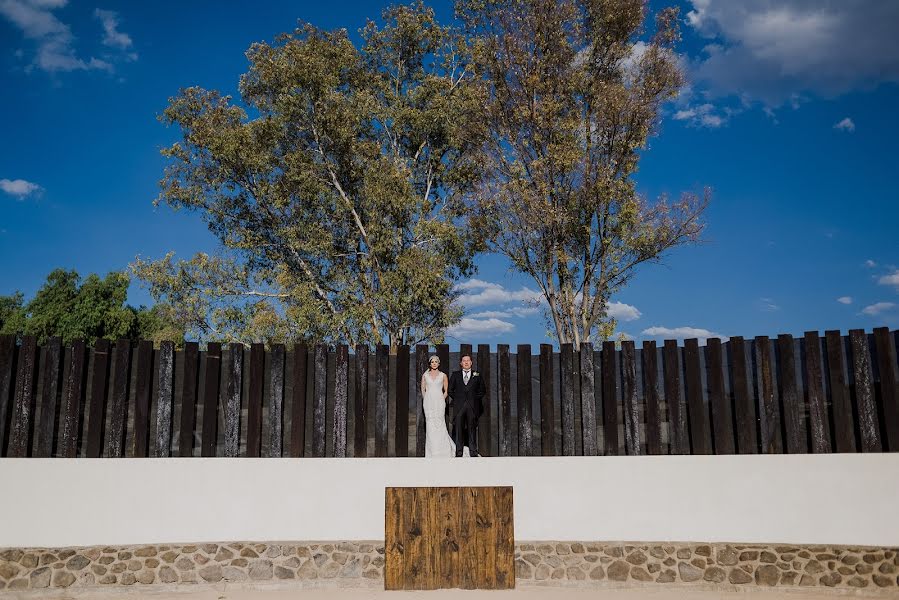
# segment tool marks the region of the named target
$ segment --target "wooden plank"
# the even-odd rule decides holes
[[[820,339],[817,331],[808,331],[804,335],[805,371],[805,396],[808,406],[812,453],[831,453],[830,423],[822,381],[822,363]]]
[[[436,347],[436,352],[440,360],[440,370],[444,371],[448,376],[452,374],[452,372],[458,368],[458,365],[450,365],[450,359],[449,344],[438,344]]]
[[[532,396],[531,383],[531,346],[527,344],[519,344],[517,348],[517,403],[518,425],[518,456],[534,456],[533,448],[531,405]]]
[[[76,458],[78,454],[78,444],[79,440],[81,411],[85,400],[87,353],[85,342],[79,339],[72,342],[60,410],[61,415],[59,447],[57,452],[60,457],[67,458]]]
[[[375,457],[388,457],[388,435],[389,367],[389,346],[381,344],[376,346],[375,367]],[[442,361],[441,365],[447,364]]]
[[[174,386],[175,360],[175,352],[174,343],[170,341],[164,341],[160,343],[158,381],[156,408],[156,428],[155,457],[169,457],[171,453],[171,442],[173,426]]]
[[[312,427],[312,444],[311,451],[313,457],[324,457],[326,453],[326,409],[327,391],[326,387],[327,381],[327,361],[328,347],[323,344],[316,344],[314,348],[313,369],[314,384],[313,388]]]
[[[207,346],[205,361],[203,421],[201,439],[201,457],[214,457],[216,453],[218,425],[219,400],[221,371],[221,344],[216,342],[209,342]]]
[[[808,445],[805,421],[805,408],[799,393],[795,362],[794,341],[792,336],[787,334],[779,334],[778,339],[778,346],[780,358],[779,363],[778,377],[785,428],[786,438],[786,452],[793,454],[803,454],[808,453]]]
[[[628,455],[642,455],[640,429],[641,420],[636,385],[636,368],[635,345],[632,340],[624,340],[621,345],[622,392],[624,408],[625,449]]]
[[[733,413],[730,400],[725,394],[721,340],[717,338],[708,338],[706,345],[706,365],[709,400],[712,416],[712,426],[714,450],[714,454],[736,454],[736,449],[733,425]]]
[[[349,363],[349,356],[348,345],[340,344],[336,346],[335,359],[334,417],[333,423],[334,457],[347,457],[347,414],[349,399],[348,393]]]
[[[192,457],[193,455],[195,433],[199,369],[199,346],[197,342],[186,342],[183,351],[183,378],[181,384],[181,416],[179,429],[180,433],[179,440],[179,457]]]
[[[477,370],[474,366],[474,358],[472,351],[472,344],[460,344],[460,353],[459,355],[460,363],[463,356],[469,356],[472,360],[473,366],[473,370]]]
[[[604,341],[602,345],[601,357],[602,371],[602,402],[604,442],[603,447],[603,454],[607,456],[617,455],[619,442],[618,426],[616,384],[617,376],[615,365],[615,343],[611,341]]]
[[[461,492],[460,524],[458,537],[460,541],[460,588],[465,589],[476,589],[478,582],[478,554],[477,550],[478,528],[478,489],[473,487],[462,487]]]
[[[512,456],[512,427],[510,388],[511,374],[509,348],[508,344],[499,344],[497,348],[498,354],[498,366],[499,418],[499,456]]]
[[[831,396],[835,450],[839,453],[853,453],[857,451],[854,429],[854,418],[845,371],[845,365],[843,355],[843,340],[839,331],[831,330],[825,332],[825,342],[828,367],[827,369]]]
[[[41,359],[41,379],[42,383],[40,421],[37,427],[37,436],[35,451],[35,457],[51,458],[54,454],[57,432],[59,400],[62,372],[62,341],[60,337],[54,335],[45,347]]]
[[[879,419],[874,397],[872,368],[867,336],[862,329],[854,329],[849,331],[852,359],[856,404],[858,416],[862,452],[881,452],[882,448]]]
[[[694,454],[706,455],[711,454],[709,416],[705,408],[702,397],[701,376],[698,339],[694,338],[684,340],[685,389],[690,429],[691,451]]]
[[[541,451],[543,456],[551,456],[555,454],[554,447],[555,424],[554,417],[553,386],[554,381],[552,356],[553,348],[551,344],[540,344],[540,351],[539,367],[540,375],[541,437]]]
[[[679,349],[676,340],[664,340],[663,351],[663,372],[666,403],[668,408],[671,442],[671,453],[685,455],[690,454],[690,446],[685,401],[681,392],[681,370],[679,355]]]
[[[2,334],[0,338],[0,457],[5,456],[9,429],[8,425],[12,407],[13,392],[16,352],[16,336],[11,334]]]
[[[747,372],[746,349],[743,337],[735,336],[729,339],[729,353],[735,418],[736,424],[737,450],[738,454],[758,454],[758,443],[756,409],[753,396],[750,392],[749,379]]]
[[[479,420],[478,431],[478,445],[479,453],[483,456],[489,456],[496,436],[496,416],[492,411],[490,347],[486,344],[478,344],[477,349],[477,369],[485,384],[486,392],[482,404],[483,412]]]
[[[494,572],[495,576],[495,585],[493,589],[515,589],[515,568],[514,563],[515,557],[513,493],[513,488],[509,486],[493,487],[494,499],[494,516],[496,560]]]
[[[109,409],[109,426],[105,438],[105,457],[119,458],[124,455],[130,377],[131,343],[128,338],[120,338],[113,347],[114,359],[112,390]]]
[[[560,390],[561,412],[562,446],[562,456],[571,456],[576,454],[575,425],[574,384],[573,380],[574,368],[574,353],[572,343],[560,344]]]
[[[415,371],[414,375],[416,383],[415,385],[416,395],[416,449],[415,456],[420,457],[425,457],[426,425],[423,408],[423,397],[421,383],[422,376],[428,368],[428,346],[423,344],[417,344],[415,350]]]
[[[305,452],[306,408],[307,373],[308,347],[304,344],[295,344],[293,350],[293,376],[291,394],[291,431],[289,455],[293,457],[303,457]]]
[[[31,455],[33,435],[34,417],[36,402],[38,348],[35,336],[23,336],[17,364],[14,401],[12,409],[9,440],[7,456],[14,458],[27,457]]]
[[[474,539],[476,568],[475,575],[475,587],[479,589],[496,589],[496,554],[498,523],[496,522],[495,501],[495,488],[485,487],[473,488],[475,492],[477,511],[475,522],[475,541]]]
[[[150,408],[151,390],[153,382],[153,342],[148,340],[141,340],[138,345],[135,363],[135,400],[134,431],[132,455],[139,458],[147,457],[149,452],[149,443],[150,423],[149,416]]]
[[[424,575],[424,589],[431,590],[442,587],[439,576],[440,572],[439,559],[439,542],[441,537],[439,511],[438,507],[439,497],[438,493],[441,488],[425,488],[426,500],[424,504],[423,527],[423,535],[427,547],[427,551]]]
[[[761,382],[759,404],[760,402],[761,440],[762,452],[768,454],[783,453],[783,442],[781,428],[781,416],[780,407],[776,397],[773,379],[773,369],[770,344],[768,336],[756,336],[755,341],[758,370]]]
[[[896,352],[888,327],[880,327],[873,330],[880,384],[880,397],[883,410],[885,437],[885,450],[891,452],[899,451],[899,385],[897,381],[896,369],[897,361]]]
[[[281,457],[283,453],[283,440],[285,380],[285,372],[286,350],[284,344],[272,344],[269,356],[269,377],[270,381],[268,411],[269,416],[268,457]]]
[[[644,341],[642,348],[642,379],[646,410],[646,444],[647,454],[652,455],[662,454],[661,431],[661,413],[659,405],[659,399],[657,369],[657,350],[655,341]]]
[[[264,384],[265,349],[263,343],[252,343],[250,349],[249,381],[247,411],[246,457],[260,457],[261,453],[262,425],[262,403]]]
[[[386,487],[385,492],[385,551],[384,582],[385,590],[399,590],[404,589],[404,583],[405,533],[406,497],[411,494],[411,488]]]
[[[228,348],[229,354],[229,367],[227,376],[226,393],[224,401],[223,421],[224,431],[224,457],[238,457],[240,448],[240,416],[243,375],[243,360],[244,348],[242,344],[236,343],[231,343]]]
[[[460,519],[461,499],[462,490],[458,487],[441,487],[434,496],[437,503],[439,521],[437,531],[438,537],[436,550],[437,560],[437,584],[434,588],[457,588],[461,586],[461,568],[460,545],[458,538]]]
[[[404,537],[405,541],[404,572],[403,589],[424,589],[427,576],[427,555],[430,549],[424,535],[425,506],[427,489],[420,488],[409,488],[410,495],[406,498],[404,521],[405,530]]]
[[[395,456],[400,457],[409,457],[408,439],[409,435],[409,397],[410,377],[409,373],[410,357],[410,349],[408,345],[401,345],[397,347],[396,360],[396,405],[395,412],[396,416],[395,433]],[[417,383],[419,378],[415,378]]]
[[[108,385],[110,341],[102,339],[97,339],[94,346],[91,380],[91,388],[90,405],[88,410],[86,458],[100,458],[103,447],[102,443],[105,426],[105,416]]]
[[[580,349],[580,399],[581,409],[583,456],[598,456],[597,433],[594,370],[594,352],[592,343],[582,343]]]

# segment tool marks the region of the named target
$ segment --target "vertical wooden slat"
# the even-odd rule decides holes
[[[204,383],[203,420],[201,440],[201,457],[214,457],[216,453],[221,369],[221,343],[211,342],[207,344],[205,360],[206,365]]]
[[[618,454],[618,448],[619,444],[616,387],[617,375],[615,365],[615,342],[606,340],[602,345],[601,359],[602,367],[602,401],[604,442],[603,447],[603,454],[607,456]]]
[[[90,404],[88,412],[86,458],[100,458],[102,451],[102,444],[105,425],[105,415],[108,384],[110,341],[103,339],[97,339],[94,346]]]
[[[439,539],[437,550],[438,577],[439,587],[455,588],[460,587],[461,579],[460,547],[458,537],[461,502],[461,489],[457,487],[445,487],[439,489],[437,496],[440,510],[438,527]]]
[[[183,351],[183,379],[181,383],[181,410],[179,448],[179,457],[193,457],[194,439],[194,434],[196,427],[196,414],[199,368],[199,347],[197,342],[186,342]]]
[[[897,382],[895,369],[897,363],[896,352],[888,327],[880,327],[873,330],[878,369],[880,380],[881,402],[883,410],[885,437],[885,450],[891,452],[899,451],[899,386]]]
[[[574,353],[572,343],[560,344],[560,390],[561,412],[562,444],[562,456],[571,456],[576,453],[575,426],[574,385],[573,379],[574,367]]]
[[[592,343],[582,343],[580,349],[580,395],[582,430],[583,456],[594,456],[598,455],[597,436],[594,367],[594,352]]]
[[[406,498],[411,492],[410,488],[387,487],[385,491],[385,554],[384,579],[385,590],[399,590],[404,589],[404,570],[406,525],[404,521],[408,507],[405,502]],[[358,358],[358,348],[363,346],[357,346],[357,353]]]
[[[763,454],[783,453],[783,443],[781,429],[781,417],[779,404],[775,396],[772,359],[769,338],[765,336],[756,336],[755,342],[759,375],[761,380],[760,393],[761,443]]]
[[[37,442],[34,456],[47,458],[53,456],[57,433],[60,386],[62,373],[61,369],[62,355],[62,342],[60,337],[55,336],[50,339],[48,344],[44,349],[41,361],[41,377],[42,381],[41,406],[41,417],[37,429]]]
[[[223,418],[224,426],[224,457],[238,457],[240,448],[240,417],[243,374],[243,360],[244,348],[242,344],[236,343],[230,343],[229,348],[230,369],[229,367]]]
[[[512,450],[511,408],[510,387],[511,375],[509,349],[508,344],[501,344],[497,346],[498,356],[498,382],[500,422],[499,427],[499,456],[512,456]]]
[[[405,532],[404,579],[404,589],[422,589],[427,576],[427,556],[429,549],[427,541],[423,536],[425,512],[426,488],[407,488],[409,494],[405,508],[404,523]],[[376,361],[377,359],[378,348],[376,348]]]
[[[701,376],[698,339],[693,338],[684,341],[685,388],[690,429],[691,450],[693,454],[711,454],[709,418],[702,399]]]
[[[375,457],[388,457],[388,439],[389,361],[389,346],[381,344],[376,345],[375,374]],[[446,362],[441,361],[441,365],[447,364],[448,358]]]
[[[859,426],[862,452],[882,452],[882,447],[878,414],[874,398],[872,369],[867,337],[863,329],[852,329],[849,333],[852,355],[855,395],[859,421]]]
[[[306,407],[308,347],[304,344],[295,344],[293,350],[293,377],[291,393],[291,434],[289,456],[294,457],[303,457],[305,452]]]
[[[533,451],[531,407],[531,346],[527,344],[519,344],[517,348],[517,402],[518,424],[518,456],[533,456]]]
[[[642,370],[643,386],[646,409],[646,441],[647,455],[657,455],[662,453],[661,436],[661,412],[659,406],[659,400],[657,370],[657,350],[655,341],[644,341],[642,348]]]
[[[409,397],[410,377],[409,373],[410,355],[410,349],[408,345],[401,345],[397,347],[396,360],[396,400],[395,453],[396,457],[409,457],[408,439],[409,435]]]
[[[422,380],[422,376],[428,368],[428,346],[423,344],[417,344],[415,350],[415,371],[414,376],[415,380],[416,400],[416,457],[425,457],[425,449],[426,425],[423,408]]]
[[[438,512],[438,505],[439,497],[436,488],[426,488],[427,492],[427,500],[424,505],[425,511],[423,522],[426,544],[428,548],[425,576],[425,589],[431,590],[442,587],[439,577],[440,571],[438,566],[439,554],[439,534],[440,520]]]
[[[86,381],[85,372],[87,364],[86,359],[86,347],[83,340],[75,340],[72,344],[60,411],[61,415],[60,436],[58,455],[64,458],[76,458],[78,453],[78,447],[80,427],[80,416],[85,397],[85,387]]]
[[[857,451],[854,430],[854,419],[845,372],[845,364],[843,358],[843,342],[839,331],[830,330],[825,332],[825,341],[828,366],[828,375],[834,423],[833,427],[836,452],[841,453],[853,453]]]
[[[746,350],[744,339],[738,335],[729,339],[729,352],[736,425],[737,451],[741,454],[758,454],[758,443],[756,409],[749,386],[749,378],[747,372]]]
[[[328,347],[323,344],[316,344],[314,348],[314,376],[312,419],[312,457],[324,457],[326,453],[326,395],[327,361]]]
[[[349,399],[348,392],[349,360],[348,345],[340,344],[336,347],[335,360],[335,387],[333,431],[334,447],[334,457],[343,457],[347,456],[347,412]]]
[[[809,409],[809,418],[812,449],[812,453],[831,453],[830,422],[822,382],[822,360],[819,334],[815,331],[809,331],[804,334],[805,366],[805,394]]]
[[[681,393],[681,370],[679,358],[679,349],[676,340],[664,340],[663,353],[663,371],[666,402],[668,409],[671,441],[671,453],[685,455],[690,454],[689,436],[685,403]]]
[[[34,415],[36,402],[37,372],[37,344],[35,336],[24,336],[19,351],[19,358],[17,366],[14,402],[12,409],[12,413],[8,451],[8,456],[13,458],[26,457],[31,454]]]
[[[540,344],[540,360],[539,364],[540,378],[541,433],[541,450],[543,456],[551,456],[555,454],[554,447],[555,424],[554,420],[553,385],[554,381],[552,356],[553,352],[552,344]]]
[[[115,358],[112,388],[109,410],[109,427],[107,431],[105,442],[105,457],[118,458],[123,457],[124,451],[125,435],[127,420],[127,412],[129,392],[131,346],[130,339],[122,338],[117,341],[113,349]]]
[[[459,537],[461,546],[460,557],[461,580],[459,585],[463,589],[475,589],[477,585],[477,565],[478,557],[476,550],[478,531],[478,493],[476,488],[470,487],[461,488],[460,520]]]
[[[159,357],[158,388],[156,408],[156,434],[155,457],[169,457],[171,453],[171,441],[173,426],[173,419],[175,356],[174,342],[164,340],[160,345]]]
[[[493,414],[491,400],[491,366],[489,345],[481,344],[477,348],[477,369],[485,384],[486,392],[482,402],[483,413],[480,418],[478,428],[478,446],[479,452],[483,457],[491,454],[492,443],[495,439],[496,431],[495,422],[497,417]]]
[[[438,344],[436,347],[436,353],[440,360],[440,370],[445,372],[448,376],[452,374],[452,372],[458,369],[458,365],[451,365],[449,357],[450,355],[448,344]]]
[[[249,381],[247,415],[246,457],[260,457],[262,433],[262,402],[264,383],[264,374],[265,352],[264,343],[252,343],[250,350]]]
[[[805,409],[799,395],[795,364],[794,341],[792,335],[782,334],[778,336],[779,361],[778,380],[780,387],[786,436],[786,451],[791,454],[808,453],[808,444],[804,417]]]
[[[709,400],[712,416],[713,441],[715,454],[734,454],[736,450],[733,426],[733,414],[730,400],[725,393],[723,374],[723,356],[720,338],[708,338],[706,348],[706,366]]]
[[[147,457],[149,452],[149,444],[150,422],[149,418],[151,391],[153,376],[152,372],[153,360],[153,342],[149,340],[141,340],[138,345],[135,366],[136,377],[135,386],[134,445],[132,451],[134,457]]]
[[[270,384],[268,409],[269,419],[269,442],[267,456],[272,457],[281,457],[283,453],[284,394],[284,388],[286,349],[283,344],[272,344],[269,359]]]
[[[640,434],[640,418],[639,403],[636,386],[636,368],[635,345],[632,340],[624,340],[621,347],[622,390],[624,409],[625,448],[628,455],[638,455],[642,454]]]
[[[13,394],[15,357],[16,353],[16,336],[9,334],[0,335],[0,457],[5,456],[8,436]]]
[[[460,352],[459,356],[460,362],[462,357],[468,355],[472,360],[474,365],[474,357],[472,353],[472,344],[460,344]],[[473,370],[478,370],[474,367],[473,365]]]
[[[496,559],[494,571],[495,575],[495,584],[494,589],[514,589],[515,585],[514,549],[515,545],[513,517],[514,512],[513,501],[513,489],[510,485],[488,489],[484,492],[494,492],[494,510],[495,520],[493,524],[495,531],[495,547]]]

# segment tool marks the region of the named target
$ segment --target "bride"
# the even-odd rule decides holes
[[[445,418],[448,384],[447,374],[439,370],[440,360],[435,354],[429,358],[429,370],[422,375],[421,386],[423,401],[423,410],[426,422],[425,458],[451,458],[455,456],[455,443],[446,429]],[[464,449],[464,456],[470,455],[467,445]]]

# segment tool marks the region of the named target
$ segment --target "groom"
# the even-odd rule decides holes
[[[472,370],[472,360],[470,355],[463,355],[460,362],[461,370],[453,372],[449,380],[448,389],[448,395],[452,400],[454,411],[454,440],[456,445],[455,456],[459,457],[463,456],[463,449],[466,444],[472,457],[478,456],[477,437],[477,428],[478,420],[483,410],[482,400],[486,394],[486,387],[484,381],[478,373]]]

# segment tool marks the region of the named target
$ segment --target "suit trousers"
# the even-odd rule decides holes
[[[456,457],[462,457],[464,446],[468,446],[471,456],[478,456],[478,434],[477,430],[479,415],[475,412],[471,402],[465,402],[465,405],[458,408],[454,415],[455,453]]]

